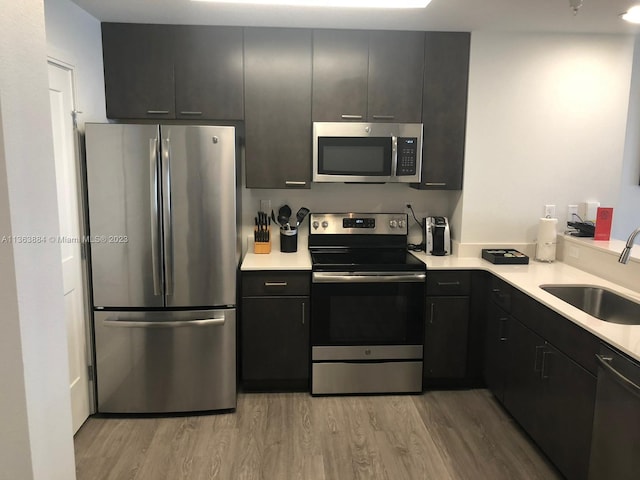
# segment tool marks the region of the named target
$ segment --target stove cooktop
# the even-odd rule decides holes
[[[318,271],[426,271],[426,266],[422,262],[405,250],[359,249],[355,250],[331,251],[312,251],[311,254],[313,270]]]

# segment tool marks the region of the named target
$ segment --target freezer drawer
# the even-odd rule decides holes
[[[236,407],[236,309],[219,309],[217,310],[139,312],[97,311],[94,315],[98,413],[145,413],[178,412],[232,409]]]

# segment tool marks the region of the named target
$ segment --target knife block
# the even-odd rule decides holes
[[[254,241],[254,254],[269,254],[271,251],[271,230],[269,226],[268,230],[269,236],[268,234],[269,241],[265,242]],[[253,232],[257,234],[258,230],[256,227]]]

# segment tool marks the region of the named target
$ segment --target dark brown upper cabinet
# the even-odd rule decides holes
[[[424,65],[424,32],[380,31],[373,31],[370,37],[369,63],[368,116],[370,121],[413,123],[419,123],[421,119],[422,107],[421,109]]]
[[[313,30],[313,102],[312,109],[314,121],[340,121],[344,120],[367,121],[367,107],[369,32],[365,31],[341,30]]]
[[[246,188],[310,188],[311,172],[311,115],[312,35],[311,30],[300,29],[260,28],[245,28],[245,125],[246,143],[245,150]]]
[[[102,23],[102,30],[104,73],[107,117],[127,119],[134,118],[142,119],[147,118],[162,119],[175,118],[174,77],[172,49],[173,45],[173,30],[167,25],[149,25],[110,23]]]
[[[313,121],[362,121],[419,123],[421,119],[424,55],[424,32],[337,30],[313,30],[313,99],[312,103]]]
[[[223,27],[102,23],[102,27],[107,117],[118,119],[176,119],[239,120],[243,119],[243,29],[239,27]]]
[[[462,190],[463,180],[469,61],[470,34],[454,32],[427,32],[425,40],[425,63],[422,113],[423,133],[423,159],[421,183],[411,186],[421,189]]]
[[[244,117],[243,90],[243,28],[235,27],[177,26],[175,34],[174,69],[175,75],[175,98],[176,118],[185,119],[196,119],[201,118],[223,120],[238,120]]]

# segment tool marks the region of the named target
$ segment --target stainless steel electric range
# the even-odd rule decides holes
[[[408,218],[406,214],[366,213],[313,213],[310,217],[309,248],[312,260],[311,310],[312,395],[333,394],[412,393],[422,390],[423,342],[426,266],[407,251]]]

